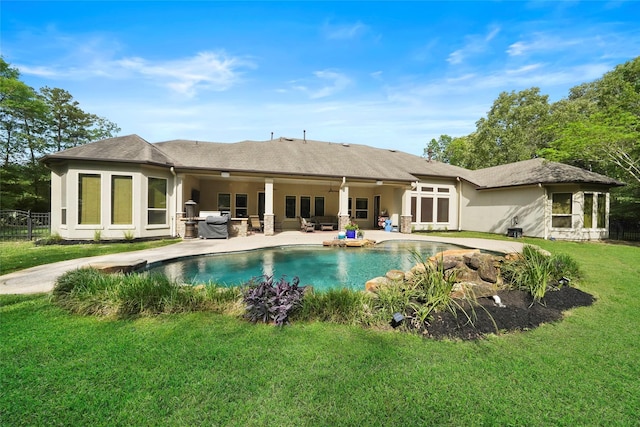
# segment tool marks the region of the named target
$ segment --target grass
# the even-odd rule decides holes
[[[164,246],[182,241],[180,239],[166,239],[149,241],[118,243],[108,243],[98,244],[92,243],[72,245],[36,245],[32,242],[0,242],[0,275],[8,274],[20,270],[41,265],[78,258],[141,250]]]
[[[562,322],[542,326],[530,332],[491,337],[479,342],[439,341],[426,340],[414,335],[318,322],[297,322],[284,328],[248,323],[235,317],[211,313],[174,314],[128,320],[113,320],[73,315],[50,303],[48,295],[0,296],[0,420],[3,425],[237,425],[241,426],[392,425],[636,425],[640,415],[640,362],[636,353],[640,336],[637,315],[640,310],[640,247],[591,243],[554,242],[523,239],[553,253],[571,254],[582,270],[581,289],[599,298],[593,306],[572,310]],[[345,296],[332,295],[338,302]]]

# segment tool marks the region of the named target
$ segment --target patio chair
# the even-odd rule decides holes
[[[306,220],[305,218],[299,217],[301,226],[301,231],[309,232],[310,230],[311,232],[315,231],[315,223]]]
[[[262,225],[261,223],[258,215],[250,215],[249,218],[249,231],[253,231],[262,232]]]

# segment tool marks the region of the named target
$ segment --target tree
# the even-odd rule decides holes
[[[11,66],[0,56],[0,147],[2,158],[2,167],[0,167],[0,199],[3,209],[48,210],[50,205],[50,172],[37,160],[41,156],[51,152],[73,147],[96,140],[116,136],[120,130],[117,125],[104,118],[83,111],[68,91],[57,88],[42,88],[40,94],[20,80],[19,70]]]
[[[49,111],[48,115],[47,138],[53,150],[58,151],[78,146],[96,140],[114,136],[121,130],[113,123],[103,118],[85,112],[79,107],[79,103],[73,99],[73,95],[62,89],[45,87],[40,90]]]
[[[549,148],[540,151],[541,155],[551,159],[570,163],[581,162],[594,165],[601,171],[606,172],[622,180],[631,180],[640,185],[640,57],[619,66],[596,81],[590,84],[581,85],[571,90],[569,99],[563,103],[564,116],[554,113],[556,136]]]
[[[441,135],[437,141],[434,137],[425,149],[424,148],[423,157],[430,159],[436,160],[441,162],[448,163],[449,161],[447,157],[447,150],[453,139],[450,135]]]
[[[19,80],[19,71],[0,58],[0,130],[2,141],[2,152],[3,164],[18,163],[24,160],[27,154],[33,164],[36,160],[36,155],[42,151],[43,145],[42,139],[37,135],[39,126],[44,118],[46,107],[36,92],[30,87]]]
[[[548,96],[540,94],[540,89],[535,87],[518,92],[502,92],[494,102],[486,117],[479,119],[476,123],[476,131],[470,137],[472,158],[469,159],[470,167],[474,169],[519,161],[533,158],[538,150],[546,146],[551,139],[547,129],[550,116],[550,106],[548,102]]]

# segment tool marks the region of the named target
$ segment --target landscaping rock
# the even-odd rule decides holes
[[[395,281],[404,280],[405,278],[405,272],[400,270],[391,270],[387,272],[385,276],[390,280]]]
[[[110,274],[117,273],[129,273],[140,270],[146,266],[147,262],[146,260],[138,259],[139,260],[118,262],[117,261],[111,262],[93,262],[86,265],[85,268],[92,268],[102,272]]]
[[[365,283],[365,290],[369,292],[375,292],[382,286],[389,284],[391,281],[386,277],[378,277],[371,279]]]

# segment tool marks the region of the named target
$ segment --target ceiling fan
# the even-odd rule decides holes
[[[338,190],[333,190],[332,186],[332,182],[330,182],[330,187],[328,191],[328,193],[339,192]]]

